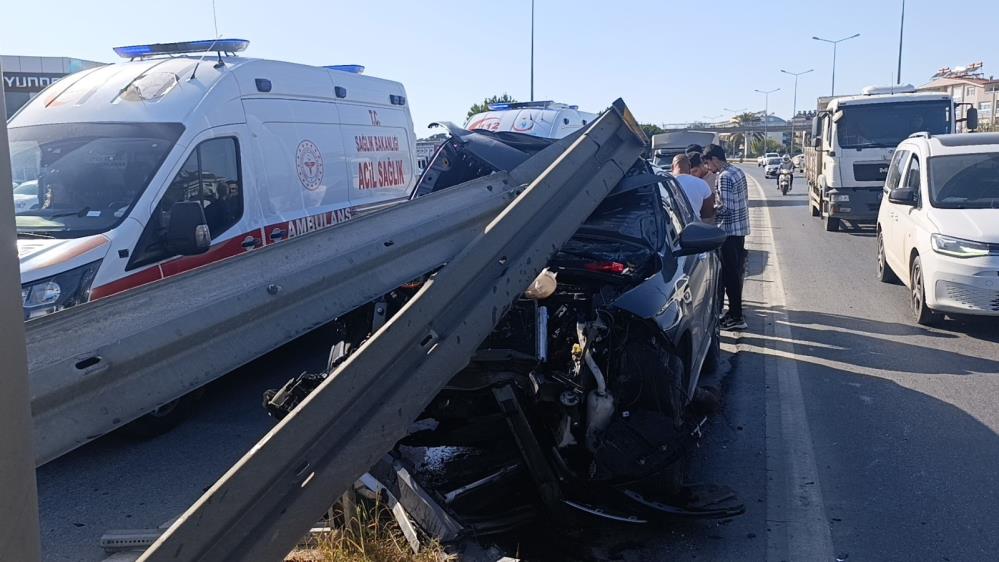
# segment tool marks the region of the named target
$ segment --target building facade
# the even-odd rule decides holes
[[[8,119],[21,107],[45,88],[65,76],[85,69],[103,65],[104,63],[73,58],[57,57],[19,56],[0,55],[0,67],[4,91],[4,97]]]
[[[992,129],[999,123],[999,116],[996,112],[997,97],[999,97],[999,81],[991,77],[986,78],[980,73],[981,63],[966,66],[953,69],[947,68],[942,69],[934,76],[932,81],[917,88],[920,91],[943,92],[951,95],[955,102],[961,104],[958,108],[956,117],[960,119],[966,117],[968,107],[974,107],[978,110],[980,127]],[[957,127],[958,133],[966,130],[963,123],[959,123]]]

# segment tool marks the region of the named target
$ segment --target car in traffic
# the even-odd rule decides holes
[[[781,156],[775,152],[768,152],[757,158],[757,166],[761,167],[765,166],[770,159],[774,158],[778,158]]]
[[[563,246],[557,249],[539,276],[503,316],[469,363],[427,407],[393,453],[421,485],[443,496],[449,490],[465,490],[442,505],[450,517],[485,534],[524,525],[566,508],[582,515],[637,523],[678,516],[711,518],[733,516],[744,509],[732,493],[721,488],[692,494],[684,477],[685,452],[693,444],[704,416],[702,374],[716,367],[719,351],[719,247],[726,236],[719,228],[701,222],[672,176],[655,174],[649,162],[638,159],[615,188]],[[418,184],[414,197],[423,197],[476,178],[511,169],[553,141],[511,132],[470,131],[448,124],[452,137],[442,146]],[[322,375],[303,375],[265,394],[265,406],[274,417],[283,417],[324,379]],[[345,339],[334,346],[332,367],[368,336],[371,312],[360,311],[360,321],[344,320]],[[420,455],[409,457],[415,449],[436,452],[435,469]],[[388,310],[405,307],[405,292],[394,292]],[[533,483],[549,482],[540,494]],[[513,411],[519,423],[507,424]],[[448,456],[455,446],[461,454]]]
[[[114,50],[127,61],[85,70],[61,79],[20,109],[8,123],[15,184],[17,242],[25,320],[154,282],[351,219],[372,209],[407,200],[416,179],[415,134],[403,84],[362,74],[363,68],[355,65],[322,67],[235,56],[250,43],[238,38],[122,47]]]
[[[793,164],[796,170],[804,170],[805,158],[804,154],[797,154],[791,158]]]
[[[884,282],[901,282],[909,289],[912,315],[919,324],[930,324],[942,314],[960,314],[999,316],[999,133],[940,134],[916,133],[898,145],[889,166],[877,223],[877,277]]]
[[[776,178],[778,174],[778,171],[783,161],[783,159],[779,157],[773,157],[766,160],[764,167],[764,174],[765,178]]]

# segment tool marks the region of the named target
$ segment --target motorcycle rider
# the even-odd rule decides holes
[[[778,178],[777,184],[779,189],[781,176],[786,174],[788,177],[788,190],[790,190],[793,185],[793,174],[794,166],[789,155],[784,155],[778,170],[777,178]]]

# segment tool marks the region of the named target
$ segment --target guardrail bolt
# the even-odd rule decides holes
[[[275,295],[281,290],[281,286],[276,284],[269,284],[266,289],[269,295]]]

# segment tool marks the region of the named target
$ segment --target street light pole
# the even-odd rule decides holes
[[[535,11],[535,1],[531,0],[531,35],[530,42],[531,40],[530,53],[530,101],[534,101],[534,33]]]
[[[764,124],[764,136],[761,154],[766,153],[768,134],[768,104],[769,94],[779,91],[780,87],[770,90],[763,90],[757,89],[754,91],[765,95],[765,106],[763,118]]]
[[[904,26],[905,0],[902,0],[902,4],[900,26],[899,44],[898,61],[898,66],[896,75],[897,79],[897,84],[901,85],[901,75],[902,53]]]
[[[780,72],[794,76],[794,83],[793,106],[791,122],[791,148],[790,152],[793,156],[794,152],[793,150],[795,138],[794,133],[794,121],[796,117],[796,104],[798,80],[799,76],[812,72],[815,69],[811,69],[800,72],[792,72],[782,69],[781,68]]]
[[[842,38],[837,40],[831,40],[813,36],[814,40],[825,42],[833,45],[832,79],[831,94],[833,97],[835,94],[835,75],[836,65],[837,47],[840,42],[855,38],[860,36],[860,32],[851,36]]]

